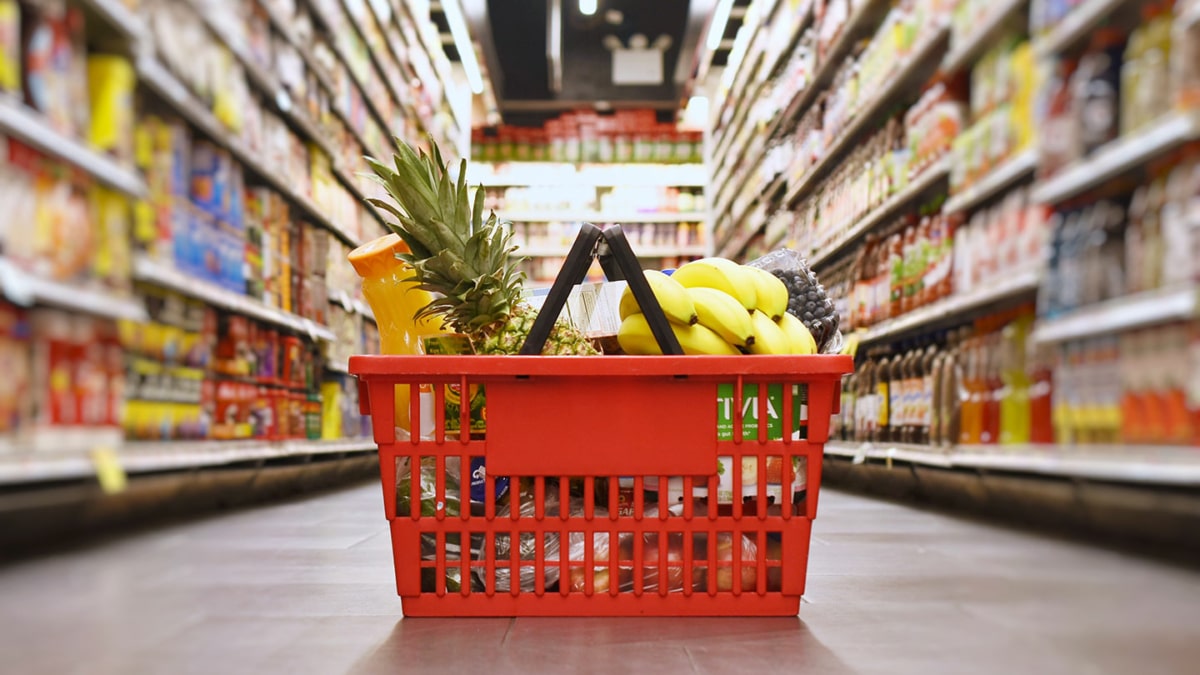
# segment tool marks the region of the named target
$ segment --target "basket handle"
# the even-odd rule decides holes
[[[519,353],[523,355],[539,355],[574,286],[583,282],[594,259],[599,256],[607,278],[611,281],[625,279],[644,314],[663,354],[680,355],[684,353],[643,273],[640,265],[620,227],[615,225],[602,231],[590,223],[584,223],[572,246],[562,269],[556,279]]]

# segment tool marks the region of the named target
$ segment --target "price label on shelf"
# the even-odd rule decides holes
[[[127,476],[116,451],[108,447],[97,447],[90,452],[91,458],[100,487],[107,494],[117,494],[124,491],[127,486]]]

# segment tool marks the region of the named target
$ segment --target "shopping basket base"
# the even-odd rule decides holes
[[[761,596],[749,591],[736,596],[730,593],[711,595],[698,592],[686,597],[676,593],[664,597],[657,594],[644,593],[640,597],[632,594],[586,596],[582,594],[563,595],[548,592],[540,597],[530,594],[522,594],[518,597],[498,593],[488,599],[478,592],[465,597],[455,592],[441,597],[431,594],[402,599],[403,614],[407,617],[493,616],[497,617],[532,616],[722,616],[797,616],[801,598],[774,593]]]

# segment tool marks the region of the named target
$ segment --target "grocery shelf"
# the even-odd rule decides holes
[[[618,187],[629,186],[652,187],[703,187],[708,183],[704,164],[582,164],[543,162],[510,162],[492,164],[481,162],[473,162],[468,164],[468,183],[473,186],[481,184],[490,188],[536,186],[569,187]]]
[[[95,316],[116,319],[145,320],[146,314],[144,306],[138,298],[119,294],[115,291],[48,279],[21,269],[0,255],[0,293],[11,302],[21,306],[48,305]]]
[[[950,50],[942,61],[942,70],[949,73],[961,72],[971,67],[986,50],[991,47],[1010,25],[1010,20],[1022,9],[1027,6],[1029,0],[1001,0],[995,4],[989,6],[989,15],[981,21],[960,42],[951,37]]]
[[[319,325],[309,319],[271,307],[262,302],[206,281],[192,277],[171,266],[154,260],[143,255],[135,256],[133,276],[136,280],[160,286],[225,309],[307,335],[314,339],[335,340],[337,336],[327,327]]]
[[[749,243],[765,226],[765,220],[761,220],[756,222],[754,227],[737,227],[741,223],[735,223],[733,227],[737,228],[719,249],[719,256],[733,259],[746,248]]]
[[[1193,140],[1200,139],[1200,113],[1192,111],[1170,114],[1141,131],[1132,133],[1106,144],[1089,157],[1080,160],[1051,177],[1036,184],[1032,192],[1032,201],[1049,204],[1061,202],[1089,189],[1101,185],[1112,178],[1142,165],[1167,151]]]
[[[240,441],[169,441],[157,442],[135,441],[113,444],[107,439],[92,436],[77,439],[53,451],[39,452],[7,452],[0,455],[0,485],[20,484],[86,478],[97,474],[91,455],[95,449],[106,448],[114,450],[122,469],[129,473],[143,473],[222,465],[251,461],[261,461],[287,457],[374,451],[376,447],[371,439],[352,439],[328,441],[291,440],[285,441],[252,440]],[[104,436],[120,435],[120,430],[105,429]],[[88,434],[95,434],[95,429],[81,428]]]
[[[819,93],[831,83],[838,67],[842,65],[846,56],[854,46],[859,36],[873,21],[888,4],[882,0],[863,0],[856,4],[834,41],[827,48],[825,58],[818,62],[807,86],[801,88],[791,102],[777,120],[777,125],[788,124],[811,105]],[[803,30],[803,23],[797,30]],[[776,127],[770,135],[775,135]]]
[[[496,215],[501,219],[516,222],[581,222],[604,223],[660,223],[703,222],[708,218],[705,212],[615,212],[611,213],[590,211],[507,211],[499,210]]]
[[[928,168],[903,188],[858,220],[856,224],[831,241],[814,245],[816,250],[808,260],[810,266],[815,267],[828,260],[845,246],[859,239],[884,220],[894,214],[926,192],[940,181],[949,175],[951,160],[948,154]]]
[[[1000,193],[1017,181],[1031,174],[1036,170],[1039,158],[1039,151],[1035,148],[1022,152],[1001,164],[998,168],[989,173],[967,188],[950,196],[942,208],[945,213],[955,213],[969,210]]]
[[[134,169],[123,166],[118,162],[81,142],[65,135],[52,127],[40,113],[15,100],[0,96],[0,131],[15,137],[45,153],[84,171],[99,181],[125,194],[139,198],[145,197],[147,190],[145,183]]]
[[[375,322],[375,317],[369,305],[360,299],[352,299],[345,290],[327,289],[327,296],[331,304],[341,306],[347,313],[357,313],[371,321]]]
[[[912,94],[911,77],[922,72],[930,63],[932,57],[940,53],[949,34],[948,24],[942,20],[927,35],[922,43],[914,48],[912,52],[873,94],[853,115],[846,123],[835,139],[826,147],[823,155],[805,172],[804,176],[785,196],[783,204],[791,204],[812,190],[836,160],[840,160],[842,153],[858,136],[876,114],[899,97]]]
[[[121,35],[125,40],[135,43],[143,39],[146,33],[145,23],[130,9],[119,0],[82,0],[82,4],[93,10],[98,15],[107,20]]]
[[[1194,318],[1200,311],[1200,289],[1193,285],[1189,284],[1181,287],[1165,288],[1131,295],[1080,308],[1057,317],[1039,318],[1031,336],[1034,341],[1045,343],[1054,343],[1105,335],[1152,325]]]
[[[366,107],[385,130],[390,128],[391,121],[379,109],[364,82],[360,80],[358,76],[350,66],[352,61],[343,51],[342,46],[335,37],[331,22],[325,10],[326,3],[320,2],[314,2],[310,0],[307,4],[311,16],[322,24],[328,35],[326,43],[345,69],[350,79],[358,89]],[[391,96],[396,106],[402,106],[402,100],[395,92],[385,73],[380,69],[373,54],[370,59],[371,65],[380,79],[386,83],[385,88]],[[343,11],[346,15],[347,23],[353,24],[348,13],[343,6]],[[304,46],[297,48],[303,50]]]
[[[1126,0],[1086,0],[1071,11],[1056,25],[1043,34],[1034,38],[1033,47],[1036,54],[1041,57],[1047,58],[1067,51],[1081,42],[1111,13],[1128,1]]]
[[[144,55],[138,58],[136,69],[141,82],[153,90],[207,136],[230,151],[246,168],[266,181],[304,211],[305,217],[337,235],[346,243],[352,246],[359,246],[357,239],[346,232],[321,211],[311,198],[298,192],[288,179],[271,170],[262,160],[258,153],[252,151],[217,119],[176,76],[169,71],[156,59]]]
[[[949,318],[961,319],[966,312],[998,302],[1029,294],[1037,290],[1041,276],[1039,268],[1031,268],[1005,275],[997,281],[987,283],[979,288],[966,293],[956,294],[903,315],[883,322],[865,330],[859,337],[860,344],[880,341],[941,322]]]
[[[826,454],[854,458],[858,463],[868,459],[905,462],[935,467],[1032,473],[1070,478],[1132,483],[1190,486],[1200,485],[1200,454],[1195,447],[1179,446],[1140,446],[1118,445],[1075,446],[1026,444],[1012,445],[961,445],[942,448],[924,445],[830,441],[825,446]]]

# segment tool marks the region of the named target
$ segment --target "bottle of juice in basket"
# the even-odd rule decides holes
[[[364,244],[347,257],[362,279],[363,293],[375,316],[379,330],[382,353],[386,355],[409,355],[422,353],[421,341],[423,337],[444,332],[438,321],[430,318],[415,319],[416,313],[434,298],[430,293],[417,288],[416,283],[407,279],[411,274],[411,268],[395,256],[409,250],[397,234],[389,234]],[[397,385],[395,397],[395,425],[411,432],[410,407],[410,393],[408,385]]]

